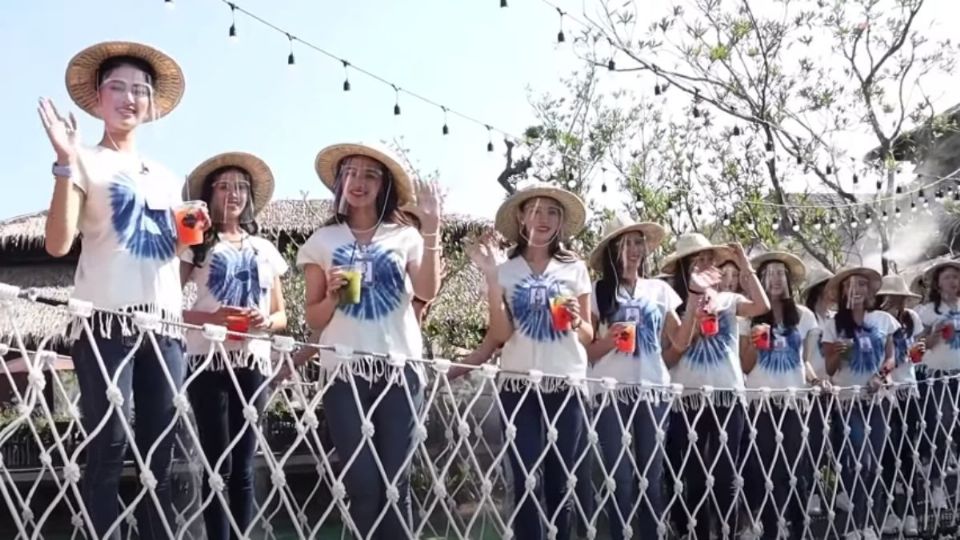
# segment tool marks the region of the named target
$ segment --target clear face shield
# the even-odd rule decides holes
[[[612,251],[616,253],[616,260],[611,260],[611,265],[617,274],[618,281],[621,276],[638,275],[639,271],[642,267],[647,254],[646,240],[644,235],[640,232],[631,232],[620,236],[615,240],[614,247]],[[619,265],[615,263],[619,260]],[[613,257],[612,252],[609,256]]]
[[[243,172],[236,170],[228,170],[218,175],[212,184],[212,203],[210,207],[210,215],[212,223],[221,225],[234,222],[241,225],[252,224],[254,220],[252,186],[248,176]]]
[[[336,187],[340,195],[337,211],[338,216],[349,216],[352,207],[371,203],[376,205],[380,188],[386,190],[386,198],[389,197],[393,186],[389,178],[385,178],[383,168],[374,160],[360,156],[350,156],[340,162],[336,182]],[[381,224],[386,210],[386,204],[380,211],[377,225]]]
[[[847,278],[845,285],[846,301],[846,309],[852,309],[855,307],[864,305],[866,301],[866,292],[868,285],[866,278],[856,275]]]
[[[528,246],[535,247],[548,247],[555,239],[559,238],[564,220],[564,211],[562,206],[549,199],[535,198],[527,202],[518,213],[519,230],[520,234],[526,241]]]
[[[129,102],[136,105],[139,111],[145,104],[146,108],[146,114],[143,120],[154,122],[158,116],[155,103],[153,86],[144,81],[134,81],[116,77],[112,77],[103,81],[98,88],[101,107],[116,107],[122,103]]]
[[[788,271],[785,265],[781,262],[770,262],[764,268],[762,278],[762,284],[764,289],[771,298],[785,299],[789,296],[788,275]]]

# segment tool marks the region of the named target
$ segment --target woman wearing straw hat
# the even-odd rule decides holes
[[[766,396],[759,392],[751,392],[751,435],[748,440],[747,478],[769,478],[773,485],[769,493],[759,481],[746,484],[747,499],[753,511],[759,510],[764,538],[776,538],[784,532],[791,538],[802,538],[804,531],[803,517],[806,504],[801,492],[812,483],[812,470],[798,462],[804,441],[801,437],[808,400],[806,395],[792,396],[782,389],[801,389],[818,382],[813,370],[805,360],[804,345],[808,334],[818,326],[812,311],[794,301],[794,290],[806,277],[806,266],[797,256],[785,252],[768,252],[753,258],[751,262],[771,304],[770,312],[752,318],[749,324],[749,346],[743,351],[742,364],[746,376],[745,387],[753,389],[775,389],[771,395]],[[789,530],[780,532],[778,522],[781,518],[789,521]],[[792,487],[790,480],[799,477]]]
[[[686,479],[683,503],[674,506],[674,518],[681,533],[686,533],[688,514],[694,514],[697,521],[695,532],[697,538],[709,538],[712,515],[716,514],[723,536],[730,536],[728,524],[734,517],[735,471],[744,423],[743,391],[744,382],[739,353],[737,317],[752,317],[769,311],[770,304],[740,244],[721,246],[712,244],[700,233],[687,233],[678,238],[675,252],[665,259],[662,271],[674,275],[674,289],[683,300],[677,311],[682,317],[691,309],[699,319],[692,342],[671,370],[671,379],[685,387],[677,410],[672,415],[670,428],[671,462],[675,474]],[[734,259],[741,272],[741,285],[747,296],[735,293],[700,290],[691,278],[694,272],[714,271],[716,261]],[[708,403],[701,389],[705,385],[716,389]],[[715,480],[710,498],[706,488],[708,475],[712,475]],[[706,460],[707,468],[700,467],[697,455]],[[709,403],[716,415],[701,410]],[[715,465],[709,460],[708,456],[718,456]],[[691,429],[697,433],[691,438]]]
[[[612,477],[617,484],[608,508],[611,538],[624,539],[624,528],[630,524],[635,504],[639,515],[639,535],[643,538],[665,537],[666,523],[657,531],[665,509],[663,482],[665,450],[656,436],[658,429],[667,429],[670,375],[662,357],[663,350],[672,347],[682,351],[688,347],[695,325],[694,310],[689,310],[682,324],[675,311],[682,301],[665,281],[647,278],[647,255],[658,248],[665,234],[663,226],[653,223],[636,223],[628,217],[616,215],[605,224],[603,237],[590,255],[590,266],[601,275],[594,288],[592,311],[595,339],[586,351],[592,363],[591,378],[610,378],[618,382],[618,387],[597,396],[599,415],[596,423],[606,476]],[[692,277],[698,289],[705,290],[715,285],[719,276],[698,271]],[[634,462],[630,457],[630,446],[622,443],[625,430],[632,434]],[[646,488],[639,496],[635,478],[636,473],[646,480]],[[635,463],[636,471],[631,470],[630,463]]]
[[[345,463],[341,477],[349,500],[349,524],[354,534],[364,538],[406,538],[413,535],[409,485],[409,467],[425,379],[422,363],[405,361],[422,358],[422,336],[412,303],[414,295],[428,302],[435,297],[439,286],[440,256],[439,232],[441,211],[437,186],[432,183],[415,182],[390,150],[368,145],[346,143],[329,146],[319,151],[314,164],[321,181],[334,193],[334,216],[308,239],[300,249],[296,263],[304,269],[307,325],[319,333],[319,344],[337,349],[320,351],[321,377],[328,385],[323,397],[332,442]],[[421,228],[412,227],[407,210],[417,217]],[[346,504],[339,497],[337,501],[345,514]]]
[[[809,272],[802,294],[804,304],[816,318],[817,326],[807,334],[803,349],[806,363],[812,368],[814,377],[824,383],[831,379],[827,372],[823,352],[822,334],[825,322],[833,317],[835,300],[825,294],[826,285],[835,274],[818,266]],[[815,471],[820,469],[820,463],[828,454],[826,443],[829,437],[840,442],[841,430],[831,430],[832,400],[828,394],[822,394],[812,402],[812,409],[808,417],[809,439],[808,437],[809,455],[805,454],[805,459],[811,459],[811,466]],[[814,482],[811,486],[812,490],[807,507],[808,513],[819,516],[823,511],[822,501],[826,499],[825,486],[819,482]]]
[[[901,532],[909,537],[919,535],[918,523],[907,497],[907,489],[914,485],[916,466],[913,452],[919,452],[920,433],[919,428],[922,417],[914,365],[921,361],[926,346],[921,338],[924,333],[922,321],[916,312],[906,307],[907,302],[915,302],[922,297],[909,291],[904,279],[897,275],[888,275],[883,277],[877,300],[880,306],[900,323],[900,327],[893,335],[895,367],[890,375],[896,400],[888,422],[893,431],[884,448],[882,476],[887,493],[895,493],[894,505],[886,515],[883,528],[883,534],[897,534]],[[898,483],[903,489],[896,489]]]
[[[213,227],[204,234],[204,241],[181,254],[181,282],[193,281],[198,287],[193,307],[184,313],[185,322],[197,325],[214,324],[242,333],[261,335],[264,340],[232,336],[220,346],[208,341],[199,330],[187,332],[187,391],[191,401],[203,452],[211,469],[226,480],[227,492],[210,495],[210,481],[206,478],[202,484],[204,521],[208,540],[219,540],[244,536],[254,513],[253,457],[256,446],[256,427],[245,419],[245,407],[252,405],[262,412],[266,397],[266,382],[272,374],[271,347],[267,333],[285,330],[286,322],[280,277],[289,269],[286,261],[271,242],[259,236],[256,215],[269,203],[275,183],[269,167],[257,157],[244,152],[230,152],[217,155],[203,162],[189,175],[185,189],[188,198],[199,197],[210,209]],[[227,507],[238,529],[232,531]]]
[[[840,271],[827,283],[826,294],[838,299],[838,310],[836,316],[825,324],[823,336],[827,372],[831,375],[834,384],[843,387],[838,397],[836,422],[850,432],[839,448],[838,460],[843,464],[840,486],[853,503],[852,523],[848,523],[846,529],[848,538],[877,538],[876,520],[869,518],[874,509],[867,507],[868,496],[878,499],[872,491],[876,478],[878,459],[881,455],[884,437],[882,397],[874,392],[853,392],[850,387],[876,389],[878,383],[894,368],[894,351],[893,336],[900,325],[889,313],[873,308],[874,292],[880,287],[881,275],[870,268],[856,267]]]
[[[502,343],[500,398],[512,447],[509,451],[517,513],[511,525],[516,538],[539,540],[547,537],[547,530],[564,540],[572,536],[571,505],[577,494],[566,483],[567,471],[574,469],[583,425],[582,380],[587,370],[586,344],[592,342],[593,328],[590,322],[590,281],[586,264],[563,246],[563,241],[580,231],[585,222],[585,206],[577,196],[563,189],[535,183],[519,190],[505,200],[496,213],[495,229],[516,245],[502,264],[495,264],[495,250],[484,250],[478,262],[486,278],[490,316],[490,337],[493,343]]]
[[[139,125],[169,114],[180,101],[184,88],[183,72],[173,59],[150,46],[127,42],[104,42],[85,49],[72,58],[65,73],[69,96],[82,110],[103,121],[103,136],[94,148],[83,146],[74,114],[63,116],[49,99],[40,99],[38,113],[57,157],[53,167],[55,183],[46,223],[46,250],[55,257],[68,254],[78,233],[83,236],[73,296],[110,312],[145,312],[171,322],[181,321],[182,301],[177,254],[187,248],[186,239],[175,224],[173,210],[181,204],[181,181],[164,167],[140,154],[135,143]],[[141,339],[131,317],[97,311],[94,318],[76,321],[70,335],[76,339],[72,353],[81,390],[80,405],[86,430],[95,433],[87,444],[82,493],[88,524],[97,537],[119,537],[118,487],[127,441],[120,410],[107,398],[107,374],[120,389],[123,413],[129,413],[131,400],[136,395],[136,444],[157,484],[147,482],[147,490],[156,494],[144,498],[136,507],[140,538],[169,538],[173,529],[169,484],[169,471],[173,438],[169,427],[175,423],[174,397],[179,391],[185,370],[181,330],[176,324],[162,324],[153,333],[157,339],[155,347],[147,337]],[[209,225],[205,209],[195,208],[190,225],[201,229]]]
[[[950,444],[960,444],[960,429],[952,427],[957,419],[955,407],[960,395],[960,384],[957,377],[960,372],[960,301],[957,296],[960,291],[960,261],[945,260],[935,263],[924,272],[924,282],[928,288],[926,300],[917,310],[925,330],[926,352],[922,361],[926,368],[926,389],[921,388],[921,395],[927,406],[925,412],[928,432],[926,437],[933,441],[930,476],[933,486],[931,497],[934,507],[941,509],[947,507],[947,501],[942,470],[955,460]]]

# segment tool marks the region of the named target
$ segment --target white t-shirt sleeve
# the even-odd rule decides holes
[[[330,256],[329,251],[329,247],[324,245],[322,234],[323,228],[313,234],[299,249],[296,261],[297,266],[301,267],[311,264],[317,265],[326,268],[329,264]]]
[[[656,280],[659,282],[662,293],[662,298],[668,311],[675,311],[682,303],[682,299],[670,285],[660,280]]]
[[[78,165],[71,171],[72,175],[70,179],[73,185],[86,194],[89,192],[89,187],[91,182],[89,175],[92,171],[96,171],[95,163],[91,156],[95,155],[87,147],[81,147],[78,151],[77,159]],[[78,162],[84,162],[82,166]]]
[[[815,315],[808,309],[804,306],[797,306],[800,315],[800,319],[798,325],[798,331],[802,339],[806,339],[807,335],[818,327],[817,321]]]
[[[923,323],[918,313],[913,310],[908,309],[907,312],[911,318],[913,323],[913,335],[912,337],[916,338],[921,336],[925,332]]]
[[[878,312],[882,315],[881,320],[881,324],[886,333],[885,335],[888,337],[892,336],[901,326],[899,322],[890,314],[884,311]]]
[[[822,326],[823,330],[822,341],[825,343],[833,343],[838,341],[837,328],[835,319],[831,318],[831,319],[825,321]]]
[[[591,294],[593,290],[593,287],[590,280],[589,272],[586,265],[583,261],[576,261],[576,278],[574,294],[579,297],[585,294]]]
[[[283,276],[289,270],[289,266],[285,259],[274,245],[268,241],[264,241],[264,249],[266,252],[267,260],[270,265],[275,277]]]
[[[936,323],[940,317],[940,316],[935,313],[932,303],[927,303],[918,307],[916,312],[925,328],[932,328]]]

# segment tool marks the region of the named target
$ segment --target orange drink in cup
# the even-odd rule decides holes
[[[626,354],[633,354],[636,350],[636,322],[621,322],[616,324],[622,326],[616,337],[616,349],[620,352]]]
[[[552,323],[553,329],[558,332],[563,332],[571,330],[572,321],[572,317],[565,304],[571,299],[565,296],[559,296],[552,299],[550,308],[551,310]]]
[[[206,206],[203,201],[184,201],[175,211],[175,218],[177,229],[177,234],[181,243],[188,246],[200,245],[203,241],[203,231],[200,227],[200,214]]]
[[[247,316],[239,315],[229,316],[226,318],[227,323],[227,329],[234,332],[243,333],[248,333],[249,329],[249,319]],[[245,339],[240,336],[231,335],[227,338],[232,341],[242,341]]]

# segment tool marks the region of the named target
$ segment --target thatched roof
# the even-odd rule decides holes
[[[46,337],[61,334],[69,319],[65,310],[26,300],[15,300],[7,306],[0,306],[0,342],[16,347],[15,337],[18,333],[27,343],[27,347],[33,347],[40,340]],[[42,265],[25,265],[0,267],[0,283],[15,285],[22,288],[33,288],[40,297],[67,300],[72,292],[75,267],[72,263],[51,263]],[[62,337],[53,340],[55,345],[62,342]]]
[[[902,133],[891,143],[894,158],[898,161],[907,161],[919,164],[938,155],[947,158],[952,158],[951,162],[956,163],[957,150],[960,143],[960,132],[956,127],[960,117],[960,103],[911,130]],[[866,154],[863,161],[870,162],[884,159],[880,151],[880,147],[876,147]],[[930,174],[945,175],[948,171]],[[956,170],[955,166],[948,170]]]

